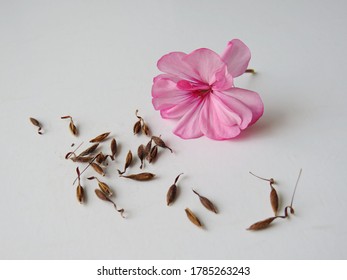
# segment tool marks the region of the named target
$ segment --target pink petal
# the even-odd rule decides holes
[[[172,52],[160,58],[157,64],[158,69],[165,73],[180,77],[180,79],[186,79],[191,81],[195,81],[199,80],[199,77],[188,63],[183,60],[183,59],[188,55],[182,52]]]
[[[232,39],[228,44],[221,56],[222,60],[227,64],[229,73],[235,78],[243,74],[246,70],[248,66],[251,56],[250,50],[249,49],[241,40],[237,39]]]
[[[200,113],[203,103],[202,99],[198,99],[198,101],[192,106],[190,108],[182,118],[181,118],[173,132],[175,134],[180,137],[184,139],[188,139],[197,138],[203,136],[203,134],[201,131],[199,123]]]
[[[252,114],[252,118],[249,124],[250,125],[251,125],[257,121],[263,114],[264,110],[264,106],[262,101],[258,93],[244,89],[234,87],[234,88],[222,92],[226,95],[224,96],[229,96],[240,101],[241,102],[251,110]]]
[[[223,140],[233,138],[237,136],[241,131],[234,118],[232,116],[230,119],[230,114],[226,114],[225,110],[221,110],[220,103],[214,101],[214,97],[211,95],[207,95],[205,99],[204,105],[201,111],[199,123],[201,128],[201,131],[208,137],[215,140]],[[224,124],[229,122],[229,125]]]
[[[188,64],[199,76],[199,80],[210,85],[215,82],[216,78],[215,77],[216,72],[220,71],[225,65],[220,56],[211,50],[206,48],[202,48],[194,51],[182,58],[182,60]]]
[[[231,74],[227,71],[226,67],[221,69],[220,71],[216,72],[215,77],[216,81],[213,83],[212,87],[214,90],[218,90],[220,91],[229,89],[233,87],[233,78]]]
[[[180,118],[184,115],[190,110],[193,105],[194,107],[194,103],[199,101],[192,95],[188,95],[185,99],[182,100],[177,104],[176,105],[169,108],[164,109],[160,111],[162,118],[169,119],[176,119]]]

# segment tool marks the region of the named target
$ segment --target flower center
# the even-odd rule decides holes
[[[207,94],[212,93],[213,93],[213,90],[211,85],[208,85],[208,88],[206,89],[195,90],[193,93],[194,93],[196,97],[202,97],[202,98],[206,96]]]

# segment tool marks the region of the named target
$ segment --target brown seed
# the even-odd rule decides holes
[[[84,202],[84,190],[83,188],[79,183],[76,189],[76,193],[77,199],[81,204]]]
[[[144,166],[145,150],[145,148],[143,144],[142,144],[138,147],[137,154],[141,162],[140,168],[141,170]]]
[[[106,156],[101,152],[97,155],[96,160],[96,161],[99,165],[100,164],[104,163],[108,156],[106,154]]]
[[[97,164],[93,162],[92,161],[91,165],[94,170],[98,173],[103,176],[105,176],[105,174],[102,168]]]
[[[150,132],[149,128],[147,124],[143,122],[142,129],[142,131],[145,135],[150,136]]]
[[[72,120],[72,118],[69,124],[70,131],[71,131],[73,135],[77,136],[78,135],[78,131]]]
[[[95,189],[95,193],[99,199],[112,203],[115,209],[120,213],[123,218],[124,218],[123,212],[124,214],[124,209],[118,209],[115,203],[116,202],[114,202],[106,196],[103,192],[98,189]]]
[[[279,217],[271,217],[269,218],[268,218],[264,220],[257,222],[253,224],[248,228],[246,229],[249,230],[259,230],[263,229],[267,227],[277,218]]]
[[[172,152],[171,153],[173,152],[172,149],[167,146],[166,145],[164,141],[159,137],[156,136],[152,136],[152,140],[154,141],[157,146],[168,149]]]
[[[152,144],[152,139],[150,139],[150,141],[146,144],[145,149],[145,154],[147,158],[151,150]]]
[[[276,217],[278,211],[279,201],[277,193],[274,187],[270,184],[271,189],[270,196],[270,200],[273,211]]]
[[[74,156],[76,157],[70,157],[70,159],[74,162],[79,162],[84,163],[89,162],[94,159],[92,158],[94,157],[88,156],[82,156],[84,157],[77,156],[79,157]]]
[[[40,123],[37,119],[31,117],[29,118],[31,122],[34,126],[38,127],[38,134],[42,135],[42,131],[41,133],[42,127]]]
[[[95,143],[97,144],[94,144],[79,154],[78,157],[86,156],[87,155],[91,154],[96,150],[99,145],[99,143]]]
[[[98,180],[98,185],[101,190],[108,196],[109,196],[109,197],[113,195],[113,193],[110,188],[107,184]]]
[[[192,223],[201,228],[202,227],[202,223],[200,221],[192,211],[188,208],[186,208],[185,211],[188,218]]]
[[[110,147],[111,149],[111,158],[113,161],[116,154],[118,149],[116,140],[114,137],[111,141]]]
[[[108,132],[101,134],[89,141],[90,142],[92,143],[97,142],[101,142],[107,138],[110,133],[111,132]]]
[[[131,150],[129,150],[126,157],[124,168],[123,172],[121,172],[118,168],[118,173],[121,175],[125,173],[128,167],[131,165],[133,157],[132,154]]]
[[[193,189],[193,192],[199,197],[200,201],[204,207],[210,211],[211,211],[217,214],[217,210],[213,203],[208,199],[206,197],[202,196]]]
[[[156,175],[151,173],[145,172],[143,173],[134,174],[128,175],[122,175],[120,174],[121,177],[130,179],[138,181],[147,181],[153,179],[155,176]]]
[[[167,203],[167,207],[168,206],[174,202],[176,198],[177,191],[177,187],[174,183],[173,185],[171,185],[167,193],[166,199]]]
[[[134,124],[133,129],[133,131],[134,135],[138,134],[141,130],[141,120],[139,120]]]
[[[148,162],[150,163],[156,159],[158,153],[158,149],[156,144],[153,148],[152,146],[152,148],[149,155],[147,157]]]

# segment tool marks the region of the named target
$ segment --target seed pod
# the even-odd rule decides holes
[[[30,117],[29,119],[30,121],[34,126],[38,127],[38,134],[42,135],[42,131],[41,133],[42,127],[40,123],[37,119]]]
[[[76,193],[77,199],[81,204],[84,202],[84,190],[83,188],[79,183],[76,189]]]
[[[101,134],[89,141],[90,142],[92,143],[97,142],[101,142],[107,138],[110,133],[111,132],[108,132]]]
[[[87,156],[79,157],[81,156],[76,157],[77,156],[73,157],[70,157],[70,159],[74,162],[79,162],[84,163],[89,162],[94,159],[92,158],[94,157]]]
[[[102,168],[97,164],[93,162],[92,161],[91,165],[94,170],[98,173],[103,176],[105,176],[105,174]]]
[[[117,143],[115,138],[114,137],[111,141],[110,147],[111,149],[111,159],[114,160],[114,158],[117,152],[118,146],[117,148]]]
[[[193,192],[199,197],[200,201],[204,207],[210,211],[211,211],[217,214],[217,210],[216,208],[210,200],[203,196],[202,196],[193,189]]]
[[[87,155],[91,154],[96,150],[99,145],[99,143],[95,143],[97,144],[94,144],[79,154],[78,157],[86,156]]]
[[[152,136],[152,140],[154,141],[157,146],[168,149],[172,152],[171,153],[173,152],[172,149],[167,146],[166,145],[164,141],[159,137],[156,136]]]
[[[174,202],[176,198],[177,190],[177,186],[176,184],[179,178],[183,173],[180,174],[176,177],[173,185],[171,185],[167,193],[166,200],[167,200],[167,204],[168,206]]]
[[[146,144],[145,149],[145,154],[148,159],[149,152],[150,153],[152,145],[152,139],[150,139],[150,141]]]
[[[141,130],[141,120],[139,120],[134,124],[133,129],[133,131],[134,135],[138,134]]]
[[[71,131],[73,135],[77,136],[78,135],[78,131],[76,126],[74,124],[71,118],[69,125],[70,131]]]
[[[138,181],[147,181],[153,179],[155,176],[156,175],[151,173],[145,172],[143,173],[134,174],[128,175],[124,175],[120,174],[121,177],[130,179]]]
[[[131,150],[129,150],[126,157],[124,168],[123,172],[122,173],[119,169],[118,172],[120,175],[124,174],[129,166],[131,165],[133,157],[132,154]]]
[[[192,211],[188,208],[186,208],[185,211],[188,218],[192,223],[201,228],[202,227],[202,223],[200,221]]]
[[[267,227],[277,218],[279,217],[271,217],[269,218],[268,218],[264,220],[257,222],[253,224],[248,228],[246,229],[249,230],[259,230],[263,229]]]
[[[153,147],[152,148],[149,155],[147,157],[148,162],[150,163],[156,159],[158,152],[158,148],[157,148],[158,146],[156,145]]]
[[[140,168],[141,170],[144,166],[145,150],[145,148],[143,144],[142,144],[138,147],[137,154],[141,162]]]
[[[124,218],[123,212],[124,214],[124,209],[118,209],[115,203],[116,202],[114,202],[106,196],[103,192],[98,189],[95,189],[95,193],[99,199],[112,203],[115,209],[120,213],[123,218]]]
[[[271,189],[270,196],[270,201],[273,211],[276,217],[278,211],[279,201],[277,193],[275,189],[272,185],[271,183],[270,185]]]
[[[144,122],[143,121],[142,130],[142,131],[145,135],[150,136],[150,131],[148,125]]]
[[[108,196],[109,196],[109,197],[113,195],[113,194],[109,186],[105,183],[98,180],[98,185],[101,190]]]

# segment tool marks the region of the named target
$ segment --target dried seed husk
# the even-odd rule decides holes
[[[70,157],[70,159],[74,162],[79,162],[84,163],[89,162],[94,159],[92,158],[94,157],[88,156],[82,156],[84,157],[76,156],[78,157],[74,156],[76,157]]]
[[[138,147],[137,154],[141,162],[140,168],[141,170],[144,166],[145,150],[145,148],[143,144],[142,144]]]
[[[133,157],[132,154],[131,150],[129,150],[126,157],[124,168],[123,172],[122,173],[119,169],[118,172],[120,175],[124,174],[129,166],[131,165]]]
[[[111,132],[108,132],[101,134],[89,141],[90,142],[92,143],[97,142],[101,142],[107,138],[110,133]]]
[[[168,206],[174,202],[176,198],[177,191],[177,187],[174,183],[173,186],[172,184],[168,190],[166,198],[167,203],[167,207]]]
[[[73,135],[77,136],[78,135],[78,131],[76,126],[74,124],[72,120],[72,118],[69,124],[70,131],[71,131]]]
[[[96,163],[92,162],[91,165],[94,170],[98,173],[103,176],[105,176],[105,174],[102,168],[103,167],[101,167]]]
[[[109,156],[107,155],[105,156],[101,151],[96,157],[96,162],[99,164],[103,164],[107,158]]]
[[[87,155],[91,154],[96,150],[99,145],[99,143],[95,143],[97,144],[94,144],[79,154],[78,157],[86,156]]]
[[[148,162],[150,163],[156,159],[158,153],[158,149],[157,147],[159,146],[155,145],[154,148],[153,146],[148,156],[147,157]]]
[[[150,152],[152,147],[152,139],[150,139],[150,141],[146,144],[145,149],[145,154],[147,158]]]
[[[42,127],[40,123],[37,119],[30,117],[30,119],[29,117],[30,121],[34,126],[38,127],[38,134],[42,135],[42,131],[41,133]]]
[[[83,188],[79,183],[76,189],[76,193],[77,199],[81,204],[84,202],[84,190]]]
[[[113,161],[116,154],[118,149],[116,140],[114,137],[111,141],[110,147],[111,151],[111,158]]]
[[[124,209],[118,209],[115,203],[116,202],[114,202],[105,195],[101,190],[97,189],[95,189],[95,193],[99,199],[112,203],[115,209],[120,213],[123,218],[124,218],[123,212],[124,214]]]
[[[134,124],[133,129],[133,131],[134,135],[138,134],[141,130],[141,120],[139,120]]]
[[[147,181],[153,179],[155,176],[155,174],[147,172],[143,172],[145,173],[132,174],[128,175],[119,175],[122,177],[138,181]]]
[[[142,130],[142,131],[145,135],[150,136],[150,131],[148,125],[144,122],[143,121]]]
[[[202,223],[200,221],[192,211],[188,208],[186,208],[185,211],[188,218],[192,223],[201,228],[202,227]]]
[[[110,188],[107,184],[98,180],[98,185],[101,190],[108,196],[109,196],[109,197],[113,195],[113,193]]]
[[[206,197],[202,196],[193,189],[193,192],[199,197],[200,201],[204,207],[210,211],[211,211],[217,214],[217,210],[213,203],[208,199]]]
[[[278,195],[274,187],[270,184],[271,189],[270,196],[270,201],[273,211],[276,217],[278,210],[279,202]]]
[[[278,218],[276,215],[275,217],[271,217],[261,221],[257,222],[253,224],[248,228],[246,229],[249,230],[254,230],[254,231],[263,229],[267,227],[277,218]]]
[[[172,152],[171,153],[173,152],[171,148],[169,148],[161,138],[156,136],[152,136],[152,140],[154,141],[157,146],[168,149]]]

